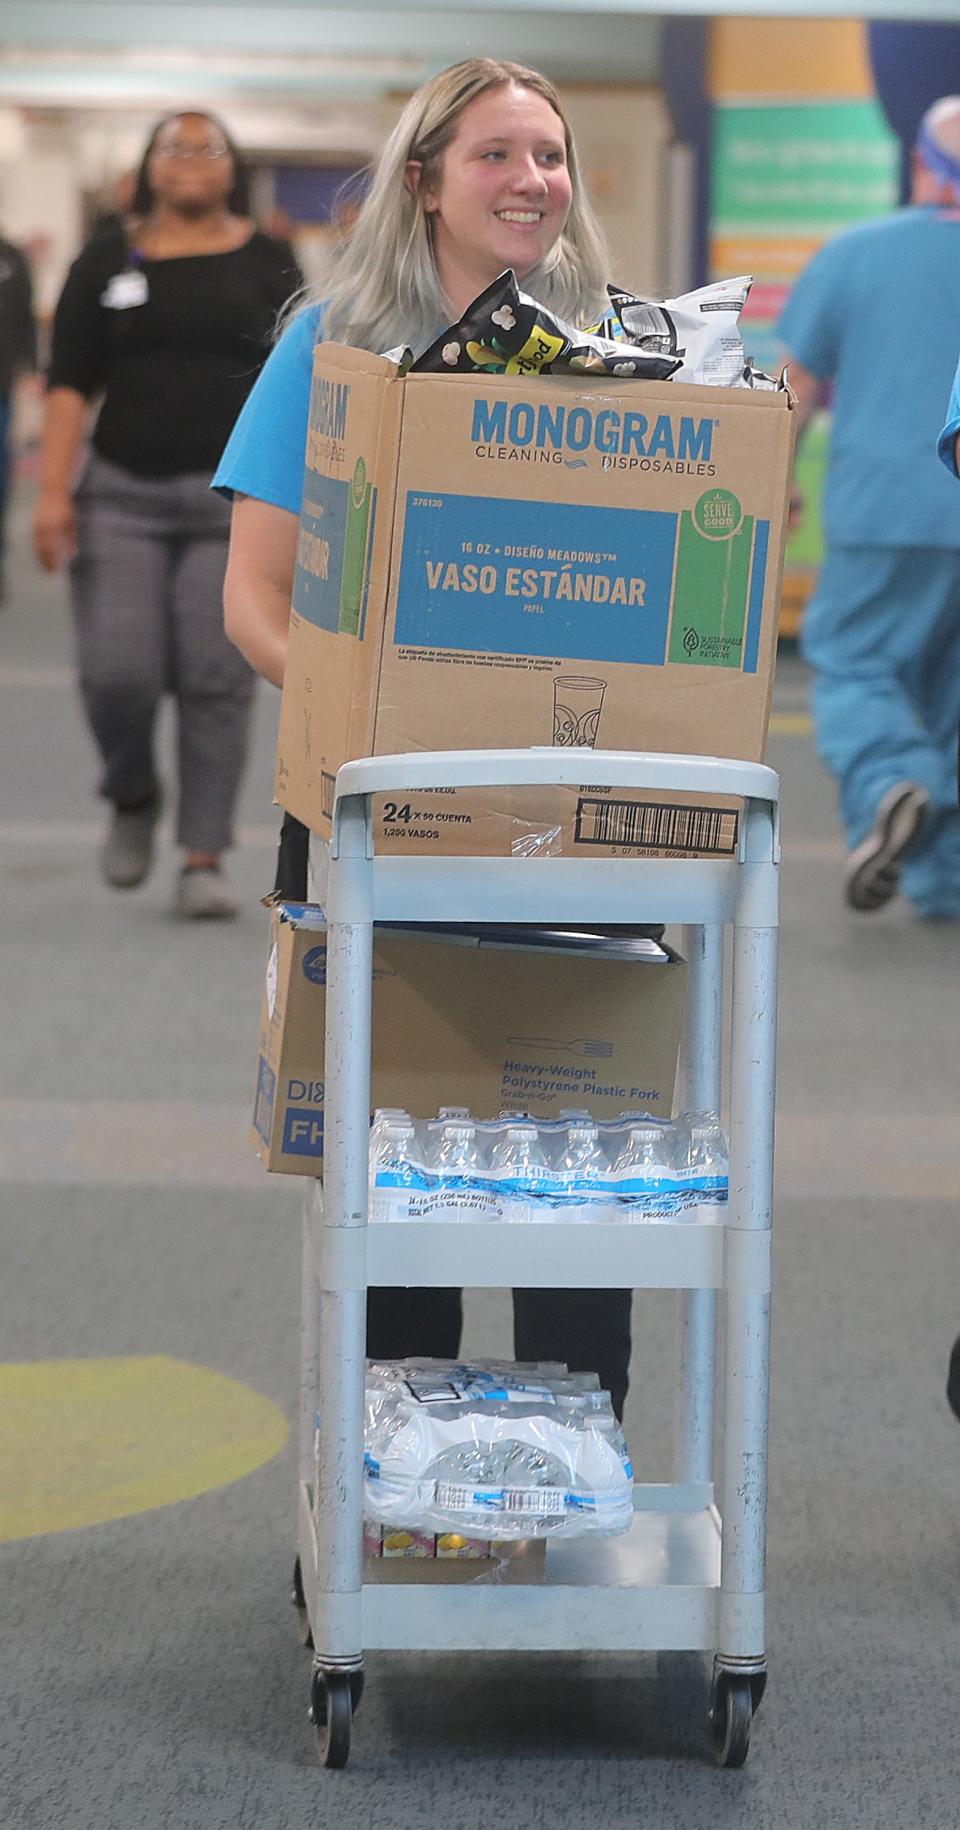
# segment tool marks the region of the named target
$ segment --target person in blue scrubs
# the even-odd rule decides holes
[[[843,889],[848,906],[866,913],[881,908],[902,888],[918,916],[933,919],[960,919],[960,819],[956,791],[956,745],[960,703],[960,495],[937,460],[936,439],[960,346],[960,97],[945,97],[927,110],[913,154],[912,204],[881,219],[857,226],[821,249],[797,281],[777,328],[789,358],[802,429],[827,383],[833,383],[831,444],[824,496],[825,562],[804,620],[800,646],[814,673],[812,702],[818,751],[838,782],[840,809],[849,844]]]
[[[939,437],[938,450],[941,460],[954,477],[960,477],[960,368],[959,364],[954,379],[947,411],[947,419]],[[951,1410],[960,1422],[960,1335],[953,1343],[949,1361],[946,1394]],[[960,804],[960,720],[958,720],[957,739],[957,796]]]
[[[938,442],[938,454],[952,475],[960,477],[960,365],[954,379],[947,411],[947,421],[940,434]],[[960,723],[958,723],[957,764],[957,784],[958,802],[960,802]],[[958,1415],[960,1415],[960,1356],[958,1356],[956,1386]]]
[[[960,419],[960,366],[959,364],[952,385],[947,411],[947,418],[938,440],[938,454],[949,472],[956,477],[960,477]]]

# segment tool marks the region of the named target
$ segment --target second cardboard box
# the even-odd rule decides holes
[[[685,965],[670,952],[660,961],[484,944],[473,937],[453,942],[410,933],[377,930],[374,947],[371,1107],[397,1107],[420,1119],[435,1116],[441,1104],[464,1105],[477,1116],[494,1116],[503,1107],[555,1118],[563,1108],[584,1108],[597,1118],[615,1118],[625,1107],[671,1116],[683,1010]],[[324,1049],[326,949],[322,910],[283,903],[273,910],[262,1014],[252,1141],[267,1169],[317,1176],[322,1168],[325,1107]]]

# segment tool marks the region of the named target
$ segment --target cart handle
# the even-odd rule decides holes
[[[335,852],[342,802],[356,796],[446,788],[541,785],[548,786],[594,786],[735,796],[776,806],[779,800],[779,777],[769,766],[735,759],[642,752],[603,751],[588,748],[546,746],[514,749],[491,749],[385,755],[348,762],[337,772],[333,818]]]

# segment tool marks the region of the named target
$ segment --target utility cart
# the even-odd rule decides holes
[[[299,1523],[294,1589],[304,1643],[313,1645],[311,1703],[322,1763],[345,1764],[367,1649],[701,1651],[713,1657],[711,1716],[719,1764],[742,1766],[765,1683],[765,1539],[779,848],[778,777],[763,765],[700,757],[556,749],[389,755],[348,763],[337,774],[332,833],[313,887],[328,916],[324,1178],[310,1185],[304,1216]],[[725,1004],[724,929],[732,927],[729,1066],[730,1182],[725,1220],[695,1210],[677,1219],[615,1224],[548,1221],[535,1226],[418,1222],[367,1226],[373,920],[550,924],[681,923],[689,975],[679,1089],[685,1106],[721,1110]],[[626,1535],[549,1542],[540,1580],[451,1583],[421,1580],[385,1580],[383,1563],[363,1561],[362,1509],[366,1291],[369,1285],[676,1289],[679,1333],[672,1482],[634,1486],[634,1523]],[[583,782],[625,790],[716,795],[744,802],[735,856],[687,858],[374,857],[370,797],[459,787],[574,786]],[[717,1465],[714,1469],[717,1297],[721,1299],[724,1347]]]

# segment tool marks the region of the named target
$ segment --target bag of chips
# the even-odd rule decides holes
[[[755,389],[771,391],[784,391],[788,389],[788,372],[786,368],[781,369],[778,377],[756,368],[753,358],[748,356],[745,361],[742,379],[738,385]]]
[[[681,366],[681,356],[635,346],[624,331],[618,339],[573,328],[519,289],[514,272],[508,269],[472,302],[459,322],[447,329],[412,366],[412,372],[445,373],[482,373],[491,375],[588,374],[655,380],[670,378]]]
[[[677,298],[662,301],[645,299],[617,287],[608,287],[612,309],[597,327],[599,333],[677,361],[671,378],[678,381],[729,387],[754,384],[744,382],[745,355],[738,320],[752,285],[751,275],[715,282]]]

